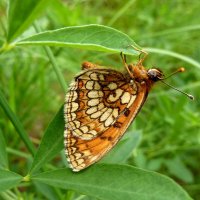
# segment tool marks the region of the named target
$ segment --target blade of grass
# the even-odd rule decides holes
[[[50,1],[40,0],[27,0],[22,2],[21,0],[9,0],[8,17],[8,27],[7,41],[9,42],[13,40],[21,34],[44,9],[46,9],[46,4]]]
[[[9,106],[9,105],[4,96],[2,92],[0,90],[0,104],[3,109],[5,113],[8,117],[12,123],[18,133],[20,137],[23,141],[27,148],[33,156],[35,152],[35,150],[34,146],[30,139],[27,135],[26,131],[24,130],[23,126],[18,118],[13,112]]]
[[[0,165],[4,168],[8,169],[8,161],[6,149],[6,145],[4,136],[0,128]]]
[[[35,182],[33,182],[33,183],[39,192],[39,193],[43,194],[44,197],[49,200],[57,200],[62,199],[57,196],[59,195],[57,195],[55,190],[57,189],[53,187],[51,187],[43,183]]]
[[[50,47],[44,46],[44,49],[53,67],[55,73],[58,79],[61,86],[65,93],[67,90],[67,86],[64,78],[56,61],[52,51],[51,51]],[[41,30],[39,26],[35,23],[34,24],[35,29],[37,32],[41,32]]]
[[[172,51],[155,48],[147,47],[142,50],[144,50],[148,52],[162,54],[167,55],[178,58],[198,68],[200,68],[200,63],[193,59],[187,56],[177,53],[176,53]]]
[[[129,1],[117,12],[116,13],[111,19],[108,23],[108,26],[112,26],[124,13],[128,10],[133,3],[135,3],[136,0],[131,0]]]
[[[150,38],[155,37],[169,35],[179,33],[183,34],[183,32],[191,31],[195,31],[200,29],[200,25],[198,24],[196,25],[194,25],[181,27],[170,29],[163,31],[158,32],[149,34],[147,35],[142,35],[144,36],[140,35],[139,34],[138,39]]]
[[[22,152],[23,151],[18,151],[18,150],[7,147],[6,149],[8,153],[22,158],[28,159],[32,158],[30,156],[30,154]]]
[[[9,200],[13,200],[18,198],[16,196],[15,198],[8,193],[8,191],[4,192],[0,192],[0,197],[2,197],[2,199]]]
[[[4,193],[7,193],[8,194],[8,196],[9,194],[12,199],[13,200],[13,199],[17,199],[17,195],[12,191],[10,190],[8,190]]]

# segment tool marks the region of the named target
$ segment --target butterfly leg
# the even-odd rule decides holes
[[[138,48],[138,50],[140,53],[139,57],[139,61],[137,65],[139,66],[142,65],[142,64],[148,55],[149,54],[145,51],[143,50],[139,50]],[[141,56],[143,55],[144,55],[142,59]]]
[[[122,53],[124,52],[121,52],[120,55],[122,59],[122,61],[125,67],[128,68],[128,66],[126,60],[126,55]]]
[[[127,55],[123,54],[123,52],[121,52],[120,55],[122,59],[122,61],[125,67],[132,78],[133,78],[133,77],[128,65],[127,64],[126,60],[126,56]]]
[[[128,45],[130,46],[137,51],[140,52],[139,56],[139,60],[137,65],[140,66],[142,66],[142,64],[148,55],[148,53],[147,52],[132,45]],[[144,55],[142,59],[141,56],[143,55]]]

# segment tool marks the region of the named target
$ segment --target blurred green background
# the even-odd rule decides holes
[[[141,1],[137,0],[125,1],[115,0],[111,1],[105,0],[100,1],[84,0],[50,0],[45,10],[37,19],[37,23],[43,31],[69,26],[91,24],[100,24],[113,27],[127,34],[139,45],[143,48],[154,48],[159,49],[157,53],[150,53],[144,64],[149,68],[153,66],[159,67],[166,75],[183,65],[187,72],[169,78],[166,82],[195,96],[194,101],[160,83],[154,87],[145,104],[134,123],[129,129],[133,133],[138,130],[141,134],[141,141],[128,160],[129,164],[145,169],[153,170],[171,177],[186,189],[194,199],[200,199],[200,115],[199,111],[200,103],[199,99],[200,93],[199,89],[200,83],[200,2],[196,0],[176,0],[172,1],[146,0]],[[48,59],[42,47],[19,47],[7,53],[2,54],[0,58],[0,87],[9,102],[12,109],[19,117],[34,143],[39,144],[44,130],[50,121],[64,101],[64,94]],[[52,48],[58,64],[68,84],[80,70],[81,63],[85,60],[123,70],[123,65],[119,55],[69,48],[61,48]],[[10,166],[23,174],[23,168],[27,167],[26,154],[24,147],[11,124],[0,108],[0,129],[4,134],[9,147],[8,149]],[[6,1],[0,0],[0,45],[4,41],[6,30]],[[28,36],[36,32],[31,26],[23,35]],[[127,63],[137,62],[138,58],[129,56]],[[196,66],[184,61],[185,58],[197,61]],[[59,159],[54,160],[56,166],[64,166]],[[162,54],[162,49],[171,52],[172,56]],[[174,57],[175,53],[182,55],[184,59]],[[24,159],[18,156],[24,153]]]

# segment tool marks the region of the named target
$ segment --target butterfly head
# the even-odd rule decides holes
[[[128,72],[131,78],[135,79],[136,81],[141,82],[146,81],[144,82],[149,82],[149,84],[152,84],[157,81],[162,80],[164,79],[164,75],[162,71],[156,68],[152,68],[147,70],[141,65],[137,65],[139,64],[135,65],[129,65],[128,68]]]
[[[147,70],[147,74],[150,79],[151,80],[155,82],[161,80],[165,79],[164,78],[164,75],[162,71],[158,69],[154,68]]]

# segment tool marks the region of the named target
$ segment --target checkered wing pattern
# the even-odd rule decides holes
[[[82,73],[75,77],[75,81],[71,83],[69,91],[66,97],[64,112],[65,120],[65,149],[70,166],[74,171],[78,171],[87,167],[100,159],[117,143],[127,128],[138,112],[146,97],[146,88],[141,85],[139,85],[135,82],[130,80],[130,77],[125,75],[120,72],[110,69],[97,68],[93,67],[93,68],[85,70]]]

